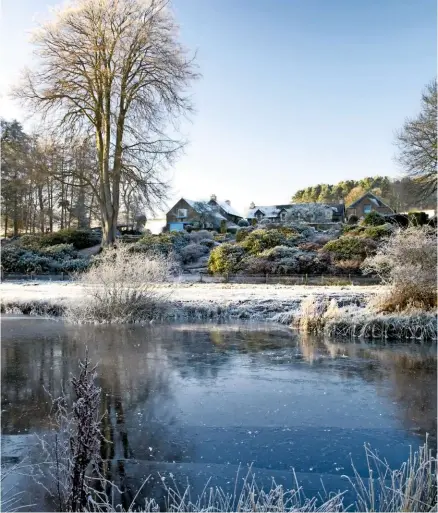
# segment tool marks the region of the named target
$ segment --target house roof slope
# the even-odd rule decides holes
[[[354,208],[361,201],[366,197],[368,196],[371,202],[375,205],[379,207],[386,207],[391,209],[392,210],[390,206],[383,202],[381,199],[371,192],[366,192],[366,193],[359,197],[359,198],[345,208]]]

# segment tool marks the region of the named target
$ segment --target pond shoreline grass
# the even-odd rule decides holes
[[[201,321],[245,321],[266,322],[284,325],[305,333],[312,333],[349,340],[363,339],[368,340],[396,340],[437,341],[437,315],[433,312],[415,311],[385,314],[378,314],[366,306],[363,297],[333,298],[328,290],[326,294],[317,294],[290,300],[241,300],[224,303],[220,301],[184,301],[172,299],[170,293],[159,309],[154,307],[154,313],[140,311],[136,323],[146,324],[153,320],[157,322],[182,321],[192,322]],[[32,315],[53,318],[66,318],[69,310],[69,301],[53,300],[12,300],[2,299],[0,306],[0,313]],[[94,323],[92,319],[86,319],[82,322]]]

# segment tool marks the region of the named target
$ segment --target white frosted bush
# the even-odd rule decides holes
[[[267,258],[270,260],[276,260],[291,257],[295,257],[298,251],[297,248],[281,245],[262,251],[259,255],[260,257]]]
[[[188,245],[181,249],[180,253],[182,261],[184,264],[196,262],[199,258],[207,254],[209,251],[208,246],[194,243]]]
[[[208,239],[212,240],[213,238],[213,234],[211,231],[205,230],[200,230],[198,231],[193,231],[189,234],[190,242],[193,243],[198,243],[202,240]]]
[[[389,285],[389,289],[373,301],[373,306],[382,311],[394,311],[412,307],[427,309],[435,309],[437,302],[437,239],[435,230],[427,226],[421,227],[411,227],[404,230],[399,229],[381,245],[375,256],[367,258],[363,264],[364,273],[373,273],[378,275],[385,284]]]
[[[78,281],[85,286],[86,295],[80,304],[71,306],[66,316],[74,321],[85,322],[110,323],[127,323],[140,322],[160,317],[166,307],[167,296],[160,285],[164,282],[168,281],[174,269],[174,263],[172,259],[161,254],[144,253],[131,251],[129,245],[122,244],[116,248],[108,249],[101,255],[95,261],[88,271],[77,277]]]
[[[199,244],[205,246],[209,249],[211,249],[219,245],[220,244],[212,239],[204,239],[200,241]]]

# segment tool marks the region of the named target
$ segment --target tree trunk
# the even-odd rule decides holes
[[[38,193],[39,211],[39,221],[41,233],[44,233],[44,207],[43,190],[43,186],[39,185],[37,189]]]
[[[16,236],[18,235],[18,211],[17,213],[18,207],[17,194],[15,191],[14,198],[14,208],[13,227],[13,235]]]
[[[114,221],[112,216],[108,216],[104,214],[103,226],[102,227],[103,232],[102,237],[102,241],[101,243],[102,247],[114,245],[116,243],[117,233],[117,227]]]
[[[51,234],[53,231],[53,185],[51,181],[49,179],[48,184],[48,206],[49,226],[49,230]]]
[[[8,222],[9,218],[8,220],[8,216],[9,215],[5,214],[5,239],[7,236]]]

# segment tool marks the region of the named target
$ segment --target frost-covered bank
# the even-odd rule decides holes
[[[292,326],[308,332],[324,332],[330,335],[353,337],[382,338],[386,337],[436,339],[436,318],[435,314],[419,313],[392,315],[377,315],[366,306],[370,299],[383,290],[381,286],[292,286],[270,285],[216,284],[180,284],[164,284],[159,287],[167,299],[166,309],[161,315],[164,320],[220,320],[235,319],[274,322]],[[71,282],[64,283],[56,282],[47,283],[36,282],[16,283],[8,282],[0,285],[3,312],[19,312],[30,314],[62,315],[69,306],[79,303],[87,292],[87,285]]]
[[[334,300],[341,305],[351,304],[364,305],[367,300],[378,291],[379,286],[300,286],[228,284],[163,284],[160,288],[166,295],[169,303],[168,316],[179,319],[191,311],[193,315],[215,318],[223,317],[270,321],[279,321],[283,317],[283,324],[288,323],[287,317],[288,313],[296,312],[304,299],[315,296]],[[72,282],[5,282],[0,284],[3,311],[7,311],[12,305],[46,304],[61,311],[70,305],[80,302],[88,290],[86,285]]]

